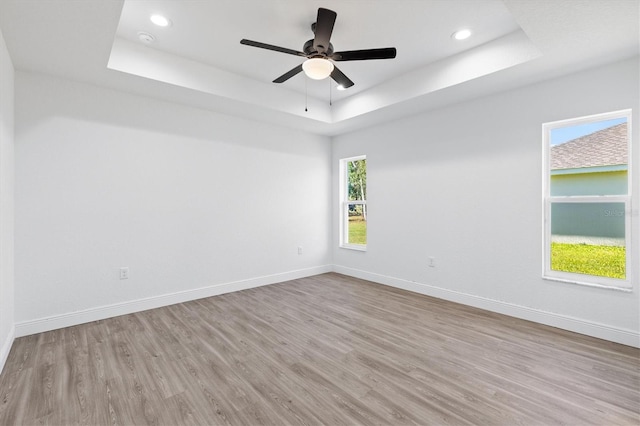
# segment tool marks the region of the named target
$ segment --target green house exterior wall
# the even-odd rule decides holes
[[[627,194],[627,171],[616,171],[614,172],[592,173],[584,173],[553,175],[551,177],[551,196],[563,196],[580,195],[584,196],[593,195],[622,195]]]
[[[625,212],[624,203],[553,203],[551,213],[552,235],[589,236],[594,237],[625,238]],[[627,194],[627,171],[617,171],[616,172],[594,173],[583,173],[551,176],[551,196],[622,195]]]

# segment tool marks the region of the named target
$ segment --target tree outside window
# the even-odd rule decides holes
[[[367,175],[366,156],[360,156],[341,160],[341,173],[342,179],[341,185],[343,196],[342,195],[341,218],[341,247],[353,248],[362,250],[366,248],[367,240],[367,190],[366,185]]]

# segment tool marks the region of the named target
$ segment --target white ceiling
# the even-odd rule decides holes
[[[0,26],[16,69],[42,72],[180,103],[272,122],[324,134],[336,134],[415,112],[445,105],[636,55],[640,46],[639,0],[193,0],[48,0],[0,0]],[[311,81],[300,74],[280,85],[270,81],[302,62],[300,57],[239,45],[242,37],[297,50],[313,36],[310,27],[320,6],[338,12],[331,41],[337,51],[396,46],[398,53],[396,59],[336,63],[357,84],[341,93],[327,81]],[[151,13],[162,13],[173,21],[169,28],[158,28],[148,20]],[[471,28],[474,34],[467,41],[454,41],[450,36],[457,28]],[[157,40],[148,46],[140,42],[137,35],[141,30],[153,34]]]
[[[336,11],[338,15],[331,41],[336,51],[397,46],[400,52],[394,60],[345,62],[336,64],[357,83],[351,90],[333,93],[336,99],[354,94],[405,73],[496,39],[520,28],[500,0],[484,0],[472,2],[465,0],[404,1],[400,0],[354,1],[346,4],[344,0],[248,1],[147,1],[125,0],[116,36],[138,43],[138,32],[143,31],[153,34],[157,39],[149,47],[266,83],[301,63],[303,58],[275,52],[240,46],[239,41],[245,38],[302,51],[304,42],[314,37],[310,26],[316,20],[317,8],[321,6]],[[453,40],[449,35],[462,27],[473,28],[476,36],[463,42]],[[172,24],[170,28],[159,28],[150,22],[149,17],[156,12],[171,18]],[[285,83],[286,87],[305,94],[305,77],[301,74]],[[328,100],[328,81],[312,84],[315,96]]]

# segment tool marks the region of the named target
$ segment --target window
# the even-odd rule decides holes
[[[366,250],[367,236],[367,196],[366,181],[367,177],[366,156],[359,156],[340,160],[340,193],[341,199],[340,232],[341,232],[340,243],[341,247],[359,250]]]
[[[615,112],[543,124],[544,153],[544,277],[548,279],[619,289],[631,289],[630,235],[631,229],[630,164],[631,110]]]

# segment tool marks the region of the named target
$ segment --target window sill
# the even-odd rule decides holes
[[[366,252],[366,245],[345,244],[344,244],[342,245],[340,245],[339,248],[340,248],[357,251]]]
[[[548,276],[542,276],[543,280],[561,282],[570,284],[582,286],[599,288],[603,289],[623,292],[628,293],[633,293],[633,287],[625,287],[613,285],[608,285],[593,283],[570,279]]]

